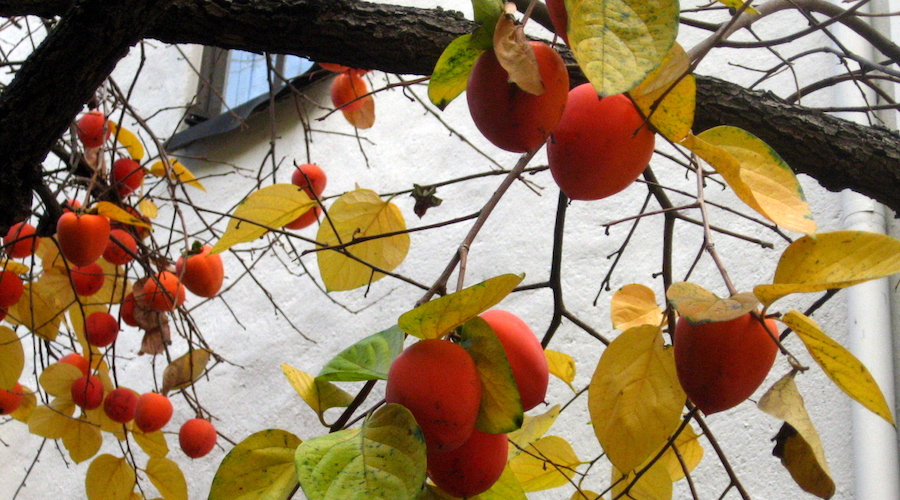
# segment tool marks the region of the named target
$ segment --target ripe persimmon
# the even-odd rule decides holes
[[[171,311],[175,309],[183,303],[185,299],[185,290],[184,286],[175,274],[169,271],[163,271],[149,278],[144,282],[140,296],[136,296],[136,299],[143,303],[150,309],[157,311]]]
[[[100,378],[94,375],[87,375],[77,379],[72,383],[71,390],[71,396],[75,404],[87,410],[95,409],[101,405],[103,401],[104,389]]]
[[[209,254],[213,247],[209,245],[203,245],[198,253],[186,257],[180,257],[176,264],[176,275],[180,277],[182,284],[190,291],[196,295],[203,297],[214,297],[222,286],[224,278],[224,267],[220,254]]]
[[[568,45],[568,15],[565,6],[565,0],[547,0],[546,4],[549,15],[556,34]]]
[[[0,415],[7,415],[15,411],[20,405],[24,395],[24,391],[21,385],[17,382],[11,390],[0,389]]]
[[[303,189],[312,200],[316,200],[323,192],[327,184],[327,177],[325,173],[318,165],[312,164],[303,164],[297,166],[292,175],[292,183],[297,186]],[[283,227],[290,229],[301,229],[310,225],[317,221],[322,209],[318,206],[315,206],[301,215],[296,219]]]
[[[95,294],[102,288],[105,281],[105,274],[102,268],[95,262],[82,266],[78,266],[71,268],[71,277],[75,292],[80,296],[89,296]]]
[[[189,457],[194,459],[203,457],[209,453],[215,446],[217,439],[217,433],[215,427],[210,421],[199,418],[195,418],[187,421],[182,425],[179,431],[179,444],[184,453]]]
[[[78,368],[82,372],[84,376],[87,376],[90,370],[90,366],[89,361],[85,357],[78,353],[71,353],[65,356],[64,356],[57,361],[61,363],[69,364]]]
[[[469,498],[488,490],[500,478],[507,463],[508,449],[508,439],[506,434],[489,434],[476,429],[465,443],[456,449],[445,452],[433,452],[427,449],[427,465],[428,475],[440,489],[456,497]]]
[[[362,76],[354,72],[344,72],[337,75],[332,83],[331,90],[331,98],[333,106],[344,111],[354,111],[360,109],[363,105],[363,100],[358,98],[369,93],[368,84]]]
[[[89,344],[98,347],[105,347],[111,344],[116,340],[120,327],[119,323],[116,318],[107,312],[99,311],[90,314],[85,321],[85,335]]]
[[[137,253],[137,243],[134,237],[128,232],[119,228],[115,228],[111,230],[109,239],[106,247],[102,255],[107,262],[117,265],[124,265],[130,262],[134,259],[133,255]]]
[[[109,128],[107,127],[105,115],[100,110],[91,110],[81,116],[76,123],[76,132],[79,139],[86,148],[93,148],[100,147],[110,134]]]
[[[548,161],[552,176],[564,194],[574,200],[598,200],[625,190],[646,168],[654,151],[655,135],[649,128],[631,100],[622,94],[601,98],[591,84],[585,83],[571,90],[563,116],[548,143]]]
[[[489,324],[502,344],[519,391],[523,410],[528,411],[544,401],[549,381],[549,368],[543,347],[530,327],[519,317],[507,311],[501,310],[491,310],[482,314],[481,318]]]
[[[413,414],[424,435],[427,449],[434,452],[451,450],[459,447],[467,440],[473,431],[481,400],[482,387],[478,371],[472,358],[460,345],[444,340],[428,339],[417,342],[406,349],[395,359],[389,370],[385,393],[385,402],[402,404]]]
[[[733,320],[693,325],[682,317],[677,321],[673,341],[675,362],[678,378],[689,399],[707,415],[729,409],[749,398],[762,383],[772,367],[779,348],[761,323],[750,312]],[[766,324],[773,333],[778,332],[775,320],[767,319]]]
[[[0,270],[0,320],[6,316],[8,308],[16,304],[20,299],[24,292],[24,286],[21,278],[14,272],[7,270]]]
[[[137,327],[138,325],[134,315],[134,311],[136,306],[135,298],[133,293],[128,293],[124,298],[120,305],[120,317],[123,322],[132,327]]]
[[[141,430],[146,433],[153,432],[162,428],[168,423],[172,416],[173,412],[173,407],[168,397],[158,393],[145,393],[138,398],[135,409],[134,418],[135,425]]]
[[[10,227],[9,231],[3,238],[3,242],[7,255],[11,258],[24,258],[33,254],[37,248],[40,240],[35,236],[36,228],[27,222],[20,222]]]
[[[526,152],[541,146],[549,136],[563,115],[569,90],[569,77],[564,63],[560,55],[545,43],[532,41],[531,46],[536,57],[544,92],[539,95],[528,93],[509,81],[509,74],[501,65],[494,51],[489,49],[479,57],[469,76],[466,93],[470,114],[479,131],[495,146],[511,152]]]
[[[144,180],[145,171],[141,165],[136,161],[130,158],[121,158],[114,162],[112,170],[112,184],[117,190],[120,196],[124,197],[139,189]]]
[[[85,266],[94,262],[101,256],[106,248],[111,229],[109,219],[101,215],[88,214],[80,215],[73,212],[65,212],[57,221],[57,237],[60,251],[65,258],[75,266]]]
[[[112,420],[119,423],[126,423],[130,421],[134,418],[137,403],[139,395],[131,389],[120,387],[109,392],[104,399],[103,406],[105,414]]]

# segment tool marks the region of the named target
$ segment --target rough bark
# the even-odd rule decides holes
[[[123,12],[109,13],[111,2],[103,2],[103,13],[77,16],[79,29],[59,33],[65,24],[75,22],[79,9],[64,16],[59,28],[47,40],[54,58],[36,53],[0,97],[0,192],[7,195],[0,199],[0,230],[22,216],[30,198],[25,196],[37,180],[39,164],[55,139],[114,65],[141,36],[169,43],[195,43],[245,50],[295,54],[318,60],[405,74],[429,74],[444,47],[456,37],[473,29],[473,23],[457,12],[335,0],[174,0],[168,7],[158,8],[158,22],[150,22],[154,2],[117,0]],[[809,174],[830,190],[849,188],[872,197],[900,212],[900,139],[886,130],[856,125],[806,108],[786,104],[772,95],[749,91],[735,84],[700,76],[698,83],[696,130],[727,124],[742,127],[771,144],[796,171]],[[73,2],[63,0],[0,0],[0,16],[39,15],[46,17],[62,15]],[[22,104],[30,99],[41,102],[40,110]],[[575,82],[584,80],[575,67],[571,68]],[[31,91],[23,96],[12,92],[15,87]],[[97,47],[101,47],[103,63],[98,62]]]

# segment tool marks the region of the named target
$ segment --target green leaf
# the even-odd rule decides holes
[[[219,253],[228,249],[237,244],[256,240],[264,235],[272,229],[280,228],[296,219],[316,204],[301,188],[292,184],[274,184],[253,192],[237,207],[230,219],[226,231],[212,249],[211,254]]]
[[[317,380],[311,375],[282,362],[282,370],[289,382],[298,394],[317,414],[323,425],[327,425],[324,421],[324,412],[331,408],[348,406],[352,402],[353,398],[350,394],[325,380]]]
[[[466,34],[457,38],[446,47],[437,62],[428,84],[428,95],[431,102],[441,110],[445,109],[449,103],[461,94],[466,88],[469,75],[478,58],[485,50],[471,47],[472,35]]]
[[[505,274],[490,279],[459,291],[431,301],[403,314],[399,319],[398,324],[405,332],[420,339],[439,338],[498,303],[504,298],[524,279],[524,275]]]
[[[580,67],[600,95],[607,96],[623,93],[635,87],[653,70],[659,66],[675,42],[678,26],[679,5],[677,0],[663,0],[652,2],[641,0],[565,0],[569,23],[568,34],[569,44]]]
[[[406,500],[415,497],[424,483],[426,472],[426,456],[424,438],[411,413],[401,405],[388,404],[378,409],[359,429],[350,429],[329,434],[306,441],[297,448],[295,458],[299,481],[307,498],[311,500],[356,500],[387,499]]]
[[[391,364],[403,349],[405,333],[396,325],[389,329],[367,337],[358,342],[341,352],[325,365],[316,378],[317,380],[338,381],[386,380]]]
[[[496,334],[487,322],[477,316],[463,324],[460,334],[462,339],[461,344],[474,360],[482,382],[482,398],[476,423],[476,429],[493,434],[507,433],[520,429],[523,419],[523,410],[517,386],[504,349]]]
[[[228,453],[220,465],[213,480],[208,500],[227,500],[248,499],[284,500],[289,499],[298,483],[293,454],[302,441],[288,431],[270,429],[257,432],[240,442]]]
[[[871,373],[856,356],[825,334],[811,318],[797,311],[791,310],[783,316],[782,321],[792,329],[803,342],[810,354],[835,384],[850,397],[892,425],[896,425],[885,397]]]
[[[474,15],[474,21],[478,26],[471,38],[470,44],[474,49],[487,50],[491,48],[493,44],[494,29],[498,21],[504,12],[504,2],[501,0],[472,0]]]
[[[688,282],[679,282],[671,285],[667,291],[667,298],[672,307],[676,309],[680,315],[692,324],[696,325],[700,324],[733,320],[755,309],[760,303],[752,293],[741,293],[728,298],[720,298],[698,285]]]

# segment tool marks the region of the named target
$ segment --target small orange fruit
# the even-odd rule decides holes
[[[215,428],[212,423],[207,420],[198,418],[194,418],[189,420],[182,425],[179,432],[179,442],[182,449],[186,455],[194,459],[202,457],[208,454],[214,447],[217,440],[217,433]]]
[[[134,419],[135,425],[145,433],[153,432],[162,428],[168,423],[172,416],[173,412],[173,407],[168,397],[158,393],[145,393],[138,398],[135,409]]]
[[[149,278],[144,282],[143,289],[140,296],[136,298],[149,308],[156,311],[171,311],[175,309],[183,303],[185,299],[185,287],[174,273],[167,271],[162,271],[153,277]]]
[[[36,228],[27,222],[20,222],[12,226],[4,237],[3,242],[6,247],[7,255],[12,258],[24,258],[33,254],[38,246],[40,240],[35,236]]]

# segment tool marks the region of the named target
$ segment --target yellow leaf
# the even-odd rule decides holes
[[[613,327],[619,330],[624,331],[632,327],[644,325],[650,325],[657,326],[663,324],[663,312],[657,304],[655,294],[652,289],[643,285],[635,284],[629,284],[621,288],[614,293],[611,300],[611,315]]]
[[[516,24],[514,17],[510,15],[503,15],[498,18],[493,38],[494,53],[500,65],[508,73],[508,81],[515,84],[522,90],[533,95],[541,95],[545,90],[541,77],[535,53],[524,33],[524,27]]]
[[[0,326],[0,390],[12,390],[21,376],[24,366],[24,349],[18,336],[11,328],[4,326]]]
[[[351,395],[329,382],[315,379],[312,375],[297,369],[283,362],[281,367],[287,379],[298,394],[317,414],[324,425],[323,415],[325,411],[331,408],[348,406],[354,400]]]
[[[149,433],[145,433],[139,429],[136,425],[131,424],[132,435],[137,443],[144,452],[151,457],[161,458],[166,457],[169,451],[168,445],[163,432],[159,430]]]
[[[252,241],[265,235],[269,230],[280,228],[296,219],[315,204],[303,190],[292,184],[274,184],[253,192],[237,207],[228,224],[226,231],[221,238],[215,245],[211,253],[218,253],[226,250],[236,244]]]
[[[239,499],[237,498],[280,499],[288,499],[298,483],[294,458],[296,448],[301,444],[301,440],[289,432],[272,429],[257,432],[237,444],[226,456],[221,463],[212,482],[209,496],[209,500]]]
[[[575,468],[581,464],[570,443],[560,436],[548,436],[540,439],[531,444],[525,451],[510,461],[509,466],[515,474],[525,492],[541,491],[566,485],[574,475]]]
[[[791,310],[782,319],[801,339],[811,355],[835,384],[850,397],[895,426],[895,421],[885,397],[871,373],[856,356],[825,334],[811,318],[797,311]]]
[[[759,302],[752,293],[741,293],[728,298],[720,298],[698,285],[688,282],[680,282],[671,284],[666,293],[668,301],[677,312],[693,325],[733,320],[755,310]]]
[[[94,459],[89,466],[86,476],[86,490],[88,500],[131,500],[136,481],[136,475],[134,470],[125,458],[120,458],[107,454],[103,454]]]
[[[550,350],[545,350],[544,352],[547,360],[550,373],[565,382],[568,386],[574,390],[572,383],[576,374],[576,367],[574,359],[569,355],[561,352]]]
[[[533,417],[525,415],[524,421],[520,429],[508,434],[509,441],[513,444],[509,448],[509,453],[508,460],[511,460],[520,454],[522,449],[526,448],[532,443],[543,436],[554,423],[560,412],[560,405],[555,405],[546,412],[540,415]]]
[[[195,349],[171,362],[165,369],[163,373],[163,384],[160,392],[164,395],[173,390],[179,390],[189,386],[199,379],[205,370],[211,354],[208,350],[202,349]]]
[[[60,439],[65,435],[71,415],[74,413],[75,407],[70,398],[67,404],[63,404],[55,400],[51,405],[39,405],[32,411],[28,421],[29,432],[36,435],[49,439]]]
[[[341,110],[346,120],[357,129],[367,129],[373,127],[375,120],[375,103],[373,95],[365,95],[358,101],[363,104],[358,109],[348,110],[342,107]]]
[[[816,232],[816,224],[806,201],[800,184],[793,171],[773,149],[760,139],[737,127],[720,126],[705,131],[697,136],[690,135],[681,143],[713,166],[743,202],[776,224],[789,230],[810,234]]]
[[[129,130],[123,127],[119,127],[116,123],[110,120],[108,122],[110,135],[116,139],[123,147],[125,147],[132,159],[139,161],[143,159],[145,152],[143,145],[136,135]]]
[[[176,463],[166,458],[151,457],[147,464],[146,473],[151,482],[166,500],[188,500],[188,493],[186,481],[183,473]]]
[[[699,441],[699,437],[690,424],[677,436],[673,444],[682,458],[689,473],[700,463],[704,454],[703,448]],[[665,463],[672,482],[677,481],[685,477],[685,470],[672,448],[667,448],[660,460]]]
[[[76,379],[80,378],[84,375],[79,368],[67,363],[56,362],[48,366],[40,373],[39,382],[42,388],[49,394],[56,397],[70,397],[72,384]]]
[[[407,333],[420,339],[439,338],[474,317],[500,302],[504,298],[524,279],[524,275],[505,274],[498,276],[448,295],[435,299],[401,315],[398,321],[399,326]]]
[[[122,424],[111,420],[106,414],[102,405],[100,407],[90,410],[85,410],[84,413],[85,419],[89,422],[100,427],[101,431],[113,434],[120,442],[126,438],[126,434]],[[112,385],[109,387],[103,387],[107,394],[113,389]]]
[[[598,493],[588,490],[579,490],[574,492],[570,500],[603,500],[602,496]]]
[[[672,351],[664,347],[660,329],[654,326],[642,326],[628,329],[607,346],[599,361],[589,387],[588,405],[595,434],[610,460],[620,470],[630,471],[645,461],[651,453],[661,448],[679,425],[681,413],[686,397],[677,379]]]
[[[662,461],[657,461],[634,483],[634,473],[628,474],[623,480],[623,475],[614,465],[612,469],[612,498],[626,498],[630,500],[671,500],[673,492],[673,485],[666,467]],[[627,490],[627,494],[623,493]]]
[[[144,198],[138,204],[138,211],[144,216],[150,219],[155,219],[158,215],[158,208],[156,204],[150,199]]]
[[[716,0],[720,3],[732,9],[738,10],[743,6],[745,2],[738,0]],[[759,14],[759,12],[751,6],[743,12],[753,14]]]
[[[10,271],[18,275],[25,275],[31,270],[28,266],[23,263],[17,261],[6,259],[0,259],[0,269]]]
[[[428,95],[431,102],[440,109],[445,109],[448,104],[466,89],[468,77],[475,63],[484,50],[475,48],[470,45],[472,34],[464,34],[457,38],[446,47],[437,62],[428,84]]]
[[[102,444],[103,438],[99,427],[83,420],[70,418],[66,419],[67,425],[62,437],[63,444],[69,452],[72,460],[76,463],[82,462],[94,456],[99,450]]]
[[[169,159],[170,168],[167,168],[161,159],[152,164],[149,170],[151,174],[157,177],[163,177],[168,173],[168,177],[180,183],[186,184],[206,192],[204,187],[196,178],[188,168],[182,164],[178,159]]]
[[[501,476],[488,491],[482,493],[469,500],[527,500],[525,493],[517,477],[508,464],[501,475]],[[448,495],[440,498],[454,498]]]
[[[491,327],[483,319],[476,317],[466,322],[461,328],[462,345],[474,360],[482,382],[482,397],[476,424],[476,429],[493,434],[508,433],[520,428],[523,420],[523,412],[519,392],[503,346]]]
[[[674,43],[678,28],[679,3],[673,0],[662,0],[655,2],[646,2],[642,0],[567,0],[565,4],[568,15],[568,39],[575,58],[590,82],[602,96],[624,93],[637,85],[654,69],[660,65]]]
[[[150,224],[136,217],[127,211],[119,207],[112,203],[104,201],[99,201],[95,206],[99,215],[104,215],[110,219],[124,224],[148,228],[152,228]]]
[[[654,70],[636,87],[628,92],[645,117],[649,117],[649,121],[658,132],[673,142],[679,142],[689,134],[694,121],[696,101],[696,83],[694,75],[688,73],[690,60],[683,48],[676,42],[664,59],[659,67]]]
[[[804,402],[794,381],[795,372],[791,372],[774,384],[758,402],[758,407],[763,411],[785,422],[790,428],[783,427],[776,439],[779,440],[773,453],[782,455],[782,463],[788,470],[801,488],[822,498],[829,498],[834,494],[835,488],[819,436],[807,413]],[[795,441],[782,442],[785,437]]]
[[[802,237],[786,248],[780,259],[771,285],[760,285],[754,288],[755,295],[766,305],[789,294],[817,292],[833,288],[845,288],[865,281],[889,276],[900,271],[900,240],[886,235],[860,231],[837,231]]]
[[[19,406],[16,410],[10,413],[10,417],[27,424],[29,421],[32,413],[37,406],[37,399],[34,392],[31,388],[21,385],[24,394]]]
[[[403,216],[397,206],[390,202],[383,201],[373,190],[359,189],[341,195],[328,210],[328,221],[321,223],[316,240],[323,246],[347,245],[342,251],[326,250],[318,252],[318,265],[325,287],[330,291],[352,290],[383,278],[384,274],[377,272],[363,262],[387,271],[392,271],[403,262],[409,249],[410,241]],[[360,238],[372,238],[359,243],[352,243]],[[401,232],[384,238],[380,235],[396,232]],[[353,259],[345,254],[352,254]]]
[[[38,336],[45,340],[51,341],[55,340],[59,332],[59,326],[66,306],[58,301],[57,296],[47,292],[46,287],[41,282],[25,284],[23,295],[17,303],[9,308],[7,321],[24,326]]]

